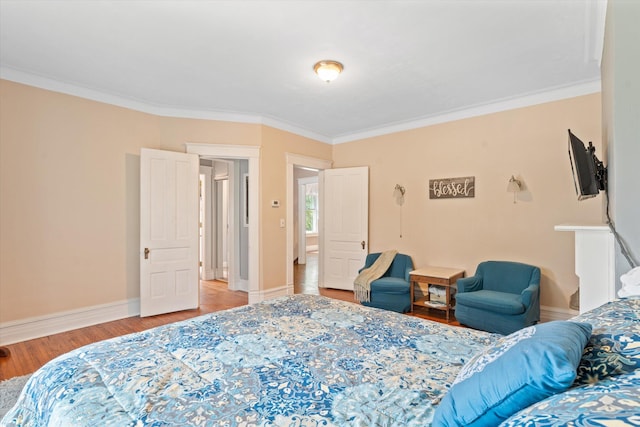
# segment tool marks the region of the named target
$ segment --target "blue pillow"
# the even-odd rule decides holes
[[[433,426],[496,426],[520,410],[551,395],[565,390],[573,383],[583,350],[591,334],[591,324],[566,321],[555,321],[525,328],[501,339],[493,346],[476,355],[463,367],[448,393],[443,397],[434,414]]]

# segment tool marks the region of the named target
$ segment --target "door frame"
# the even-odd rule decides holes
[[[333,162],[329,160],[311,157],[285,152],[286,160],[286,260],[286,280],[287,294],[294,294],[294,233],[295,235],[294,224],[294,194],[297,190],[297,185],[294,178],[294,167],[306,167],[320,170],[331,169]],[[322,277],[322,267],[319,262],[319,278]],[[322,201],[322,187],[319,187],[319,197]],[[319,229],[319,242],[322,241],[321,237],[322,229]],[[318,251],[322,251],[321,243]]]
[[[214,226],[216,233],[216,238],[214,242],[216,255],[214,266],[214,276],[216,280],[226,281],[230,289],[236,289],[234,280],[238,273],[236,269],[236,259],[237,255],[235,252],[234,238],[229,238],[230,234],[235,236],[235,212],[234,208],[235,200],[238,195],[233,192],[233,182],[232,173],[228,176],[223,178],[214,178],[215,209],[214,216],[215,222]],[[227,275],[224,274],[225,260],[225,256],[227,260]],[[225,181],[226,183],[226,195],[225,192]],[[227,167],[232,167],[232,164]]]
[[[215,254],[212,244],[215,234],[212,225],[213,214],[212,209],[213,205],[212,201],[213,191],[212,167],[200,164],[200,175],[204,175],[203,186],[200,190],[202,193],[201,198],[204,202],[204,217],[201,226],[202,240],[200,249],[202,266],[201,275],[201,280],[213,280],[215,276],[213,269],[213,258]]]
[[[248,159],[249,188],[250,188],[248,200],[249,208],[249,219],[248,232],[249,238],[248,249],[248,303],[251,304],[262,301],[264,297],[261,289],[260,274],[260,209],[259,202],[260,146],[214,144],[192,143],[185,143],[187,153],[197,154],[201,157],[227,159]]]

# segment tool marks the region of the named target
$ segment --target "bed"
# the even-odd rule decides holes
[[[86,346],[52,360],[29,379],[15,407],[0,422],[2,426],[418,426],[435,425],[565,425],[584,396],[589,396],[588,415],[640,426],[640,379],[637,369],[640,364],[639,300],[622,300],[571,321],[542,324],[506,337],[424,320],[418,318],[318,296],[293,295],[207,315]],[[615,360],[616,367],[605,372],[596,361],[611,328],[624,342],[623,357]],[[508,398],[509,408],[481,388],[494,386],[496,381],[501,392],[513,397],[524,388],[526,397],[516,404]],[[550,358],[557,367],[540,366],[540,359],[522,362],[522,354]],[[530,371],[544,371],[535,375],[552,376],[551,390],[538,391],[551,385],[531,378]],[[547,347],[557,347],[556,339],[566,354],[548,356]],[[504,376],[509,363],[526,375]],[[598,400],[603,394],[616,400],[615,411],[609,401]],[[592,344],[592,328],[604,341]]]

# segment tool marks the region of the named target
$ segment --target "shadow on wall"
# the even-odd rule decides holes
[[[140,259],[139,255],[140,251],[140,156],[132,154],[125,154],[125,234],[126,232],[125,241],[126,246],[124,252],[125,256],[126,276],[126,293],[128,299],[140,297]]]
[[[557,307],[563,310],[568,310],[570,309],[568,297],[561,291],[567,287],[560,286],[555,276],[551,270],[540,266],[541,272],[540,288],[541,300],[541,305],[548,305],[551,299],[554,303],[554,307]],[[555,319],[546,319],[550,321]],[[562,318],[566,317],[566,315]]]

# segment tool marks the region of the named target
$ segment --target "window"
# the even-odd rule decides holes
[[[311,183],[309,184],[305,184],[305,229],[307,234],[312,234],[318,232],[318,183]]]

